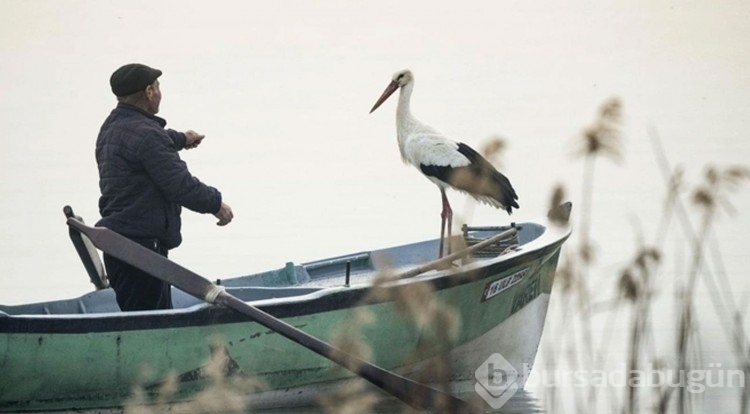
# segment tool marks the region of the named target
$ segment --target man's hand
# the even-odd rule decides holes
[[[184,132],[186,139],[185,149],[192,149],[198,147],[202,141],[205,137],[205,135],[199,134],[192,130],[188,130]]]
[[[218,212],[214,214],[219,220],[217,223],[218,226],[224,226],[232,221],[233,217],[233,213],[230,207],[226,204],[223,201]]]

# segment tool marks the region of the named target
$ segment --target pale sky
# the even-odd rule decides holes
[[[602,163],[597,183],[601,236],[632,241],[631,218],[636,215],[648,227],[658,214],[663,187],[650,151],[647,128],[656,126],[674,163],[690,163],[689,176],[695,180],[704,164],[747,163],[750,147],[747,135],[750,118],[750,3],[744,1],[704,2],[675,1],[551,2],[486,1],[482,2],[374,2],[18,1],[0,0],[0,118],[3,131],[0,171],[0,304],[80,295],[91,289],[67,236],[61,206],[70,204],[91,223],[97,220],[98,179],[93,154],[97,130],[115,102],[108,85],[109,74],[122,64],[137,61],[164,70],[162,113],[172,128],[204,132],[208,138],[198,150],[182,154],[195,176],[221,190],[237,218],[227,229],[216,228],[212,217],[183,212],[185,242],[171,257],[208,277],[226,277],[283,266],[286,261],[301,261],[437,237],[440,205],[438,190],[412,168],[402,165],[396,148],[393,99],[371,115],[367,113],[396,70],[413,69],[416,81],[412,107],[417,118],[455,139],[477,147],[491,136],[503,136],[509,145],[502,166],[519,193],[521,209],[512,220],[526,220],[544,216],[551,185],[564,182],[575,201],[580,191],[580,164],[571,159],[571,145],[604,100],[617,95],[624,103],[626,118],[625,164]],[[484,206],[469,209],[463,195],[450,193],[454,207],[481,224],[503,224],[508,217]],[[750,232],[747,217],[723,223],[738,235]],[[741,211],[748,208],[747,191],[734,202]],[[737,259],[736,266],[747,268],[747,259]]]

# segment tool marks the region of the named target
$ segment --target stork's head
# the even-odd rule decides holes
[[[412,72],[408,69],[404,69],[394,73],[391,81],[397,83],[399,87],[403,87],[414,80]]]
[[[375,110],[389,97],[397,90],[413,82],[414,78],[411,71],[407,69],[399,71],[394,74],[392,80],[376,103],[375,103],[370,112],[371,113]]]

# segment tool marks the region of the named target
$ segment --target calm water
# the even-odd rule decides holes
[[[598,163],[594,189],[591,236],[597,246],[597,261],[586,280],[596,309],[589,332],[599,352],[591,362],[564,357],[582,346],[581,335],[568,333],[580,325],[581,313],[561,295],[554,296],[537,365],[581,369],[616,369],[628,356],[629,308],[607,312],[605,305],[617,296],[617,273],[633,256],[638,239],[655,240],[665,188],[648,137],[649,127],[658,130],[671,162],[685,166],[688,184],[698,182],[704,165],[746,164],[750,153],[750,97],[749,3],[738,1],[698,4],[617,1],[605,3],[479,3],[382,1],[356,5],[336,1],[278,4],[263,2],[30,2],[0,1],[0,91],[0,118],[3,129],[0,175],[0,303],[11,304],[78,296],[91,288],[68,239],[61,208],[67,203],[91,223],[98,219],[98,189],[93,147],[98,128],[115,103],[107,87],[109,74],[124,62],[139,61],[164,70],[162,114],[175,129],[193,129],[208,135],[200,149],[182,153],[196,177],[221,189],[237,219],[227,228],[216,228],[213,217],[183,212],[185,243],[170,256],[181,264],[211,278],[253,273],[279,265],[436,237],[439,229],[439,194],[433,185],[399,160],[393,119],[395,99],[371,115],[367,112],[397,69],[411,68],[417,77],[412,107],[417,117],[453,138],[479,148],[489,137],[502,136],[508,144],[501,163],[521,197],[516,222],[544,216],[552,186],[561,182],[576,206],[580,206],[582,164],[573,158],[581,130],[592,122],[599,104],[615,95],[624,103],[622,161]],[[744,316],[750,295],[746,278],[750,260],[744,249],[749,231],[750,188],[741,188],[730,197],[736,213],[720,217],[710,238],[719,242],[727,282],[715,287],[700,281],[696,297],[701,355],[698,363],[738,367],[715,291],[732,299]],[[674,222],[656,289],[651,347],[662,360],[673,361],[676,335],[675,291],[684,284],[690,252]],[[585,395],[572,388],[552,389],[532,386],[518,398],[521,412],[537,407],[575,413]],[[498,224],[509,221],[506,215],[451,193],[457,223]],[[736,413],[739,402],[738,388],[711,388],[697,397],[696,411],[708,406]],[[607,410],[622,406],[622,389],[602,391],[595,400]]]

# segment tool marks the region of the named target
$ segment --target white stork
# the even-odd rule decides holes
[[[486,159],[468,145],[450,140],[433,129],[417,120],[410,112],[410,99],[414,85],[414,76],[410,70],[403,70],[394,74],[391,82],[369,112],[371,113],[399,88],[400,92],[396,115],[397,137],[400,151],[403,161],[416,167],[431,181],[439,187],[442,200],[440,248],[439,257],[443,255],[444,238],[447,224],[448,238],[451,239],[452,211],[444,189],[448,187],[467,193],[479,201],[494,207],[503,209],[512,215],[512,208],[518,208],[516,193],[508,179],[494,168]]]

